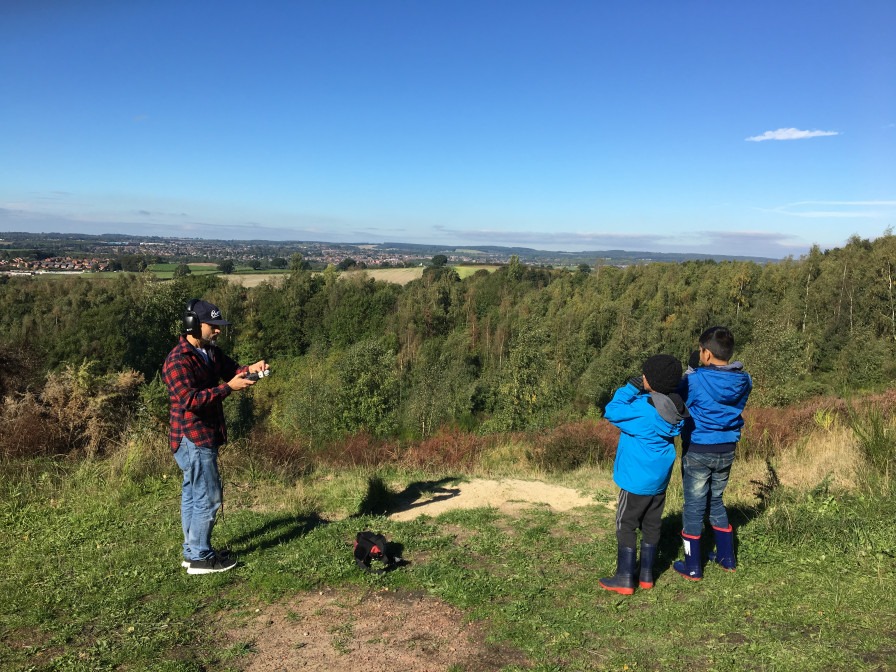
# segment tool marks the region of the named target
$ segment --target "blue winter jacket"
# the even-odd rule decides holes
[[[622,489],[637,495],[656,495],[665,491],[669,482],[676,453],[673,441],[683,427],[683,417],[670,397],[657,393],[644,393],[630,383],[616,391],[605,410],[604,417],[621,430],[613,471],[614,482]]]
[[[686,403],[690,416],[683,431],[683,443],[692,445],[711,446],[727,444],[730,451],[739,440],[743,423],[742,413],[752,388],[752,378],[744,371],[742,362],[734,362],[724,366],[702,366],[694,370],[689,370],[683,378],[678,391]]]

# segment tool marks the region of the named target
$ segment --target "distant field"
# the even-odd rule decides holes
[[[342,275],[348,278],[357,276],[363,274],[375,280],[393,283],[403,285],[422,276],[423,267],[414,267],[412,268],[398,268],[370,269],[344,272]]]
[[[150,265],[148,268],[157,278],[164,280],[173,278],[175,269],[181,264],[175,263],[162,263]],[[188,264],[192,275],[208,275],[217,273],[217,265],[213,263],[203,262],[201,263],[194,263]]]
[[[257,286],[265,282],[275,284],[283,278],[287,277],[290,273],[278,272],[256,273],[247,272],[245,273],[236,273],[221,276],[231,283],[236,284],[249,288]]]
[[[403,285],[422,276],[423,267],[397,268],[371,269],[343,272],[343,276],[350,277],[362,274],[379,281],[388,282]],[[227,281],[249,288],[255,287],[265,282],[276,282],[289,275],[288,271],[272,270],[254,272],[245,268],[232,274],[222,275]],[[174,271],[180,265],[175,263],[152,264],[148,270],[161,280],[173,279]],[[122,272],[99,272],[95,273],[52,273],[42,274],[38,277],[57,278],[77,275],[97,279],[106,279],[114,277]],[[494,265],[453,266],[461,279],[471,276],[480,270],[494,271],[500,266]],[[190,263],[189,267],[192,275],[206,275],[219,274],[216,263]]]
[[[501,266],[495,265],[488,265],[485,264],[481,265],[475,265],[453,266],[461,279],[474,275],[478,270],[485,270],[491,273]]]
[[[363,273],[376,280],[403,285],[422,276],[423,267],[415,267],[413,268],[399,268],[371,269],[356,271],[350,271],[343,274],[348,277]],[[495,265],[472,265],[470,266],[452,266],[461,279],[474,275],[476,271],[484,269],[490,272],[499,267]]]

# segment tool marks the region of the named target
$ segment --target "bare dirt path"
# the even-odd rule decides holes
[[[527,661],[518,651],[485,642],[485,633],[479,625],[465,621],[459,610],[427,595],[390,592],[388,588],[350,591],[346,589],[301,594],[278,604],[260,606],[257,613],[245,626],[227,633],[232,641],[247,644],[255,653],[244,669],[248,672],[273,672],[299,670],[326,671],[367,668],[422,672],[451,669],[452,665],[470,671],[496,670],[513,663],[525,665]]]

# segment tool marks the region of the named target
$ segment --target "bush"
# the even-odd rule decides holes
[[[586,420],[580,422],[561,425],[535,438],[535,444],[531,450],[530,459],[542,469],[553,472],[570,470],[586,465],[601,463],[612,463],[619,437],[619,431],[610,422],[603,420],[596,421]]]
[[[374,467],[395,460],[397,456],[397,444],[377,439],[367,432],[363,431],[348,436],[334,443],[323,452],[318,454],[319,460],[333,466]]]
[[[410,467],[424,469],[447,468],[473,468],[478,462],[480,457],[488,446],[496,440],[494,436],[484,437],[455,428],[443,428],[433,436],[408,446],[403,455],[401,461]]]
[[[32,457],[61,454],[67,452],[67,447],[61,427],[56,423],[50,421],[38,398],[29,392],[23,395],[5,397],[0,408],[0,454],[3,458]]]
[[[80,366],[68,365],[61,371],[49,374],[40,395],[28,394],[6,397],[0,410],[0,451],[6,457],[65,454],[79,452],[92,456],[110,449],[128,429],[142,381],[142,375],[133,371],[125,371],[99,376],[94,373],[95,362],[85,361]]]
[[[840,399],[828,397],[818,397],[806,402],[786,407],[747,407],[743,414],[745,423],[738,449],[739,456],[743,458],[755,457],[765,459],[779,455],[781,451],[796,444],[817,427],[833,423],[845,417],[846,409],[844,402]]]
[[[94,374],[95,363],[86,360],[78,366],[68,365],[60,372],[49,374],[40,398],[45,414],[63,431],[68,451],[83,450],[89,457],[107,449],[107,445],[117,441],[127,429],[131,413],[135,406],[143,380],[142,375],[134,371],[126,371],[100,376]]]

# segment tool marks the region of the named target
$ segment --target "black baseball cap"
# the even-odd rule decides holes
[[[203,300],[198,300],[193,304],[192,309],[200,322],[217,326],[231,326],[230,322],[223,318],[222,314],[219,308],[213,304]]]

